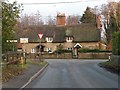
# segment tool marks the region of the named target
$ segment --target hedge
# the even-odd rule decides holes
[[[112,36],[112,53],[115,55],[120,55],[120,31],[116,32],[114,32]]]
[[[79,51],[77,52],[82,53],[86,53],[90,52],[93,53],[91,52],[95,53],[93,52],[100,53],[104,52],[111,53],[112,51],[105,50],[95,49],[83,48],[81,48],[77,50]],[[61,54],[62,53],[72,53],[72,50],[69,50],[64,49],[60,50],[56,50],[55,53]]]
[[[60,49],[61,50],[57,50],[54,52],[60,54],[65,53],[71,53],[72,51],[72,50]]]
[[[85,48],[81,48],[77,51],[81,53],[94,52],[98,52],[96,53],[105,52],[112,52],[107,50],[94,49]]]

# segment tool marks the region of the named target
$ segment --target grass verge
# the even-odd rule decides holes
[[[24,70],[28,68],[29,64],[25,64],[27,65],[13,65],[3,66],[2,69],[2,82],[6,82],[13,77],[21,74],[23,71]]]
[[[14,77],[19,75],[23,73],[22,72],[28,69],[29,69],[30,65],[36,65],[40,67],[42,67],[46,64],[48,63],[44,61],[27,60],[27,64],[21,65],[22,64],[17,65],[13,65],[3,66],[2,69],[2,82],[4,83],[8,81]]]
[[[120,64],[114,64],[113,62],[109,61],[105,62],[99,63],[100,66],[107,69],[108,70],[115,73],[119,74],[120,72],[119,73],[120,69]]]

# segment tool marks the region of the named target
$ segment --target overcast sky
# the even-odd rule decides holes
[[[23,3],[23,7],[24,9],[22,13],[23,14],[32,14],[30,13],[34,14],[37,13],[38,10],[39,12],[42,16],[44,18],[45,18],[50,15],[52,16],[56,16],[57,14],[57,12],[65,13],[66,17],[68,15],[82,15],[84,12],[87,6],[92,7],[92,8],[96,6],[101,6],[103,4],[107,4],[107,1],[112,1],[110,0],[15,0],[19,3]],[[77,1],[81,1],[77,3],[70,3],[54,4],[25,4],[28,3],[47,3],[62,2],[74,2]],[[14,0],[8,0],[11,2],[16,1]],[[119,0],[115,0],[117,1]]]

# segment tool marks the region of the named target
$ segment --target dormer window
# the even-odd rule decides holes
[[[71,36],[67,37],[66,38],[66,42],[72,42],[73,41],[73,37]]]
[[[49,42],[53,42],[53,37],[46,37],[46,41]]]

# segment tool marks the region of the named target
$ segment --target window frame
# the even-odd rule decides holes
[[[49,42],[53,42],[53,37],[46,37],[46,41]]]
[[[66,38],[66,42],[73,42],[73,37],[71,36],[67,36]]]

